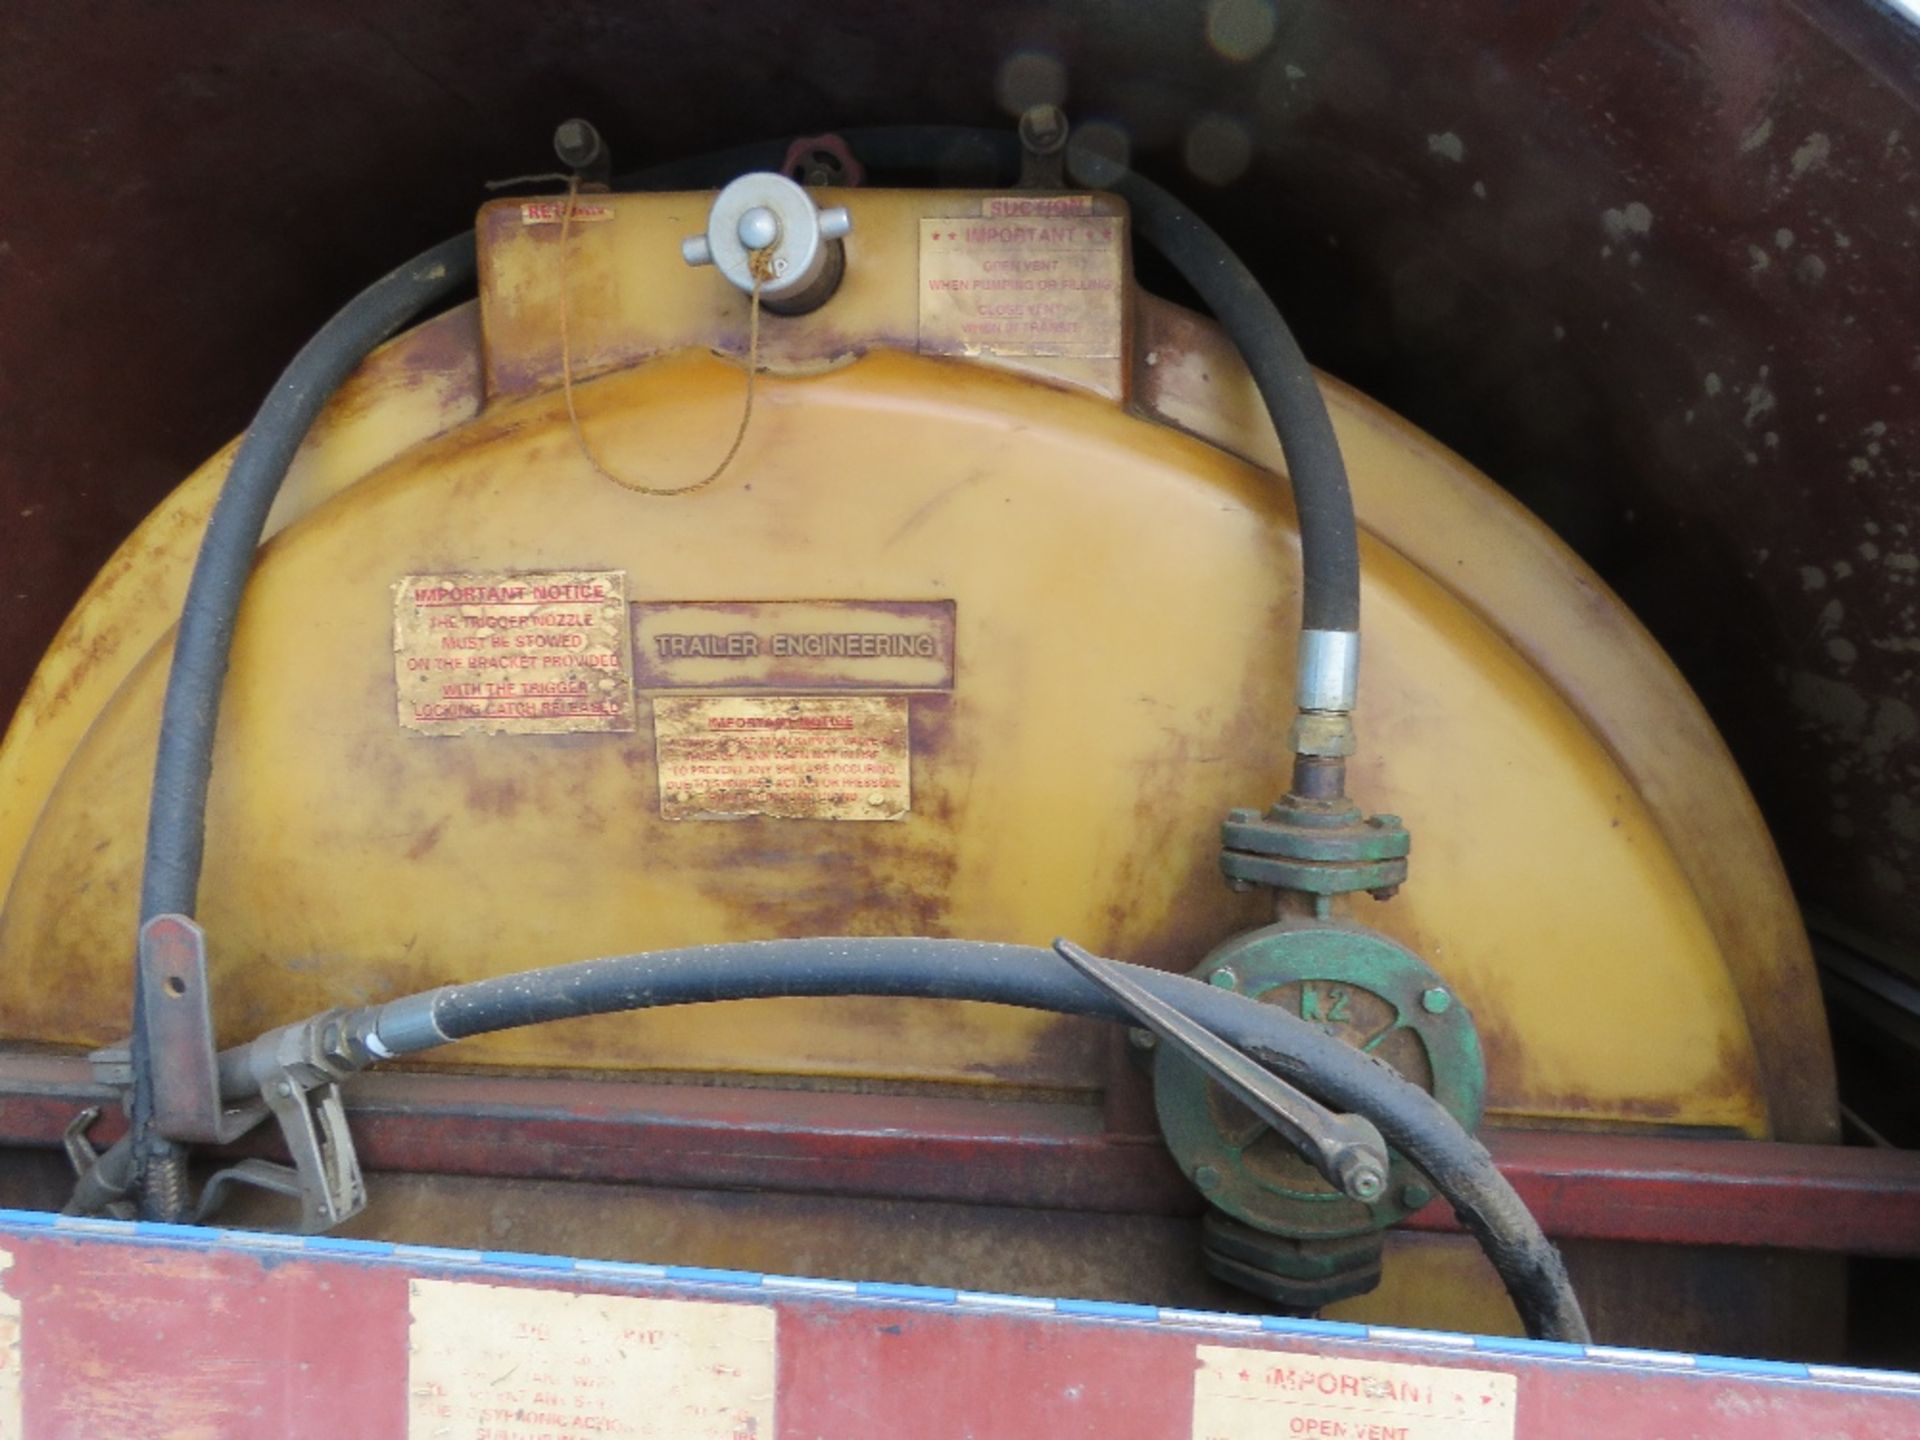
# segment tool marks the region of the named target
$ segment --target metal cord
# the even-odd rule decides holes
[[[769,278],[773,245],[749,252],[748,261],[753,283],[750,295],[747,373],[743,411],[728,449],[715,467],[703,477],[678,486],[658,486],[632,480],[613,471],[589,443],[576,409],[570,322],[570,239],[579,189],[579,175],[570,176],[559,238],[559,330],[563,398],[570,429],[579,451],[597,475],[631,492],[656,498],[691,495],[714,485],[727,471],[743,445],[753,413],[759,357],[763,283]]]

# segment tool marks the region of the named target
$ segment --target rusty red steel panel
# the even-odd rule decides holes
[[[1550,1235],[1558,1239],[1601,1239],[1658,1243],[1749,1246],[1884,1256],[1920,1255],[1920,1152],[1743,1141],[1540,1131],[1490,1131],[1481,1136],[1502,1170]],[[1445,1205],[1436,1204],[1405,1222],[1413,1228],[1459,1229]]]
[[[1684,1435],[1697,1440],[1854,1440],[1920,1433],[1920,1375],[935,1289],[496,1253],[458,1252],[0,1212],[0,1433],[64,1440],[70,1437],[248,1436],[553,1440],[586,1433],[623,1437],[694,1433],[786,1440],[969,1436],[977,1440],[1252,1440],[1255,1433],[1329,1440],[1604,1440]],[[1450,1426],[1434,1422],[1437,1390],[1487,1407]],[[650,1377],[644,1406],[608,1404],[639,1367]],[[1251,1402],[1228,1414],[1216,1397],[1236,1375]],[[706,1423],[669,1427],[670,1405]],[[648,1301],[642,1330],[632,1323],[633,1301]]]
[[[1122,1213],[1195,1213],[1202,1203],[1154,1135],[1108,1128],[1095,1104],[513,1077],[390,1073],[358,1076],[346,1090],[356,1146],[369,1170],[837,1194]],[[1885,1256],[1920,1256],[1920,1152],[1616,1134],[1491,1130],[1481,1138],[1551,1237],[1689,1245],[1731,1245]],[[71,1058],[15,1055],[0,1061],[0,1144],[52,1145],[79,1107],[113,1103]],[[1438,1201],[1405,1222],[1414,1229],[1459,1230],[1449,1207]],[[109,1112],[93,1133],[100,1144],[116,1138],[120,1117]],[[264,1149],[264,1131],[247,1148]]]

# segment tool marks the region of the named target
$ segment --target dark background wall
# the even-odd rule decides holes
[[[468,221],[486,179],[548,168],[551,126],[575,112],[599,122],[623,168],[774,134],[895,121],[1006,122],[1009,107],[1058,94],[1080,122],[1111,127],[1141,166],[1198,203],[1261,269],[1320,365],[1380,397],[1465,453],[1542,514],[1628,599],[1691,677],[1743,761],[1807,902],[1911,947],[1920,937],[1920,46],[1910,25],[1866,0],[1221,0],[1217,3],[829,4],[305,0],[301,5],[106,2],[0,11],[0,715],[91,573],[153,502],[244,422],[277,368],[326,314],[372,276]]]

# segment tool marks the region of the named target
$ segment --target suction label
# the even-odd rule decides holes
[[[1516,1376],[1506,1372],[1435,1367],[1205,1345],[1198,1345],[1192,1440],[1271,1440],[1272,1436],[1301,1440],[1513,1440],[1516,1424]]]
[[[636,729],[625,572],[619,571],[542,572],[409,575],[395,585],[394,654],[399,723],[421,734],[627,732]]]
[[[911,807],[908,699],[902,696],[787,697],[656,695],[653,702],[661,816],[668,820],[722,820],[761,816],[788,819],[883,821],[904,819]]]
[[[772,1307],[587,1294],[542,1289],[416,1279],[411,1281],[407,1434],[414,1440],[553,1440],[589,1434],[604,1440],[736,1440],[743,1436],[771,1437],[775,1429],[776,1313]]]
[[[1126,222],[1122,217],[1092,214],[1091,196],[988,198],[979,217],[927,217],[920,221],[919,349],[931,354],[1114,358],[1122,353],[1123,256]]]

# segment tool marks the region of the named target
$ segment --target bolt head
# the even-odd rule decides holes
[[[284,1098],[292,1095],[293,1091],[293,1087],[290,1082],[284,1080],[277,1082],[274,1088],[276,1094]]]
[[[1065,146],[1069,135],[1069,126],[1065,114],[1057,105],[1044,104],[1031,107],[1022,114],[1019,124],[1019,132],[1023,144],[1038,154],[1053,154]]]
[[[351,1060],[351,1049],[348,1037],[343,1026],[338,1021],[329,1023],[322,1036],[321,1048],[324,1053],[331,1058],[344,1061]]]
[[[1158,1038],[1153,1032],[1144,1028],[1132,1027],[1127,1032],[1130,1045],[1139,1050],[1148,1051],[1153,1049],[1157,1046]]]
[[[571,168],[580,168],[593,163],[600,153],[602,141],[595,127],[583,119],[574,118],[563,122],[556,128],[553,144],[557,157]]]
[[[1350,1195],[1363,1203],[1371,1203],[1379,1199],[1385,1189],[1385,1177],[1377,1170],[1368,1165],[1349,1176],[1347,1188]]]
[[[1421,996],[1421,1003],[1424,1010],[1431,1014],[1438,1015],[1446,1012],[1452,1006],[1452,996],[1444,987],[1433,987],[1424,991]]]
[[[1211,1165],[1201,1164],[1193,1170],[1193,1180],[1198,1188],[1206,1192],[1217,1190],[1222,1182],[1222,1178],[1217,1170]]]
[[[1230,967],[1221,967],[1213,972],[1209,978],[1209,983],[1216,987],[1231,991],[1237,989],[1239,978],[1236,972]]]
[[[1400,1197],[1403,1204],[1410,1210],[1419,1210],[1431,1202],[1434,1197],[1431,1189],[1421,1182],[1411,1182],[1404,1186]]]

